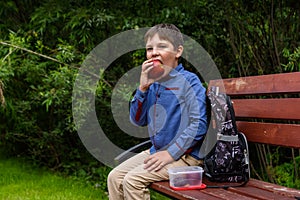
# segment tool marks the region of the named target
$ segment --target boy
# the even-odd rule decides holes
[[[109,198],[112,200],[129,199],[150,199],[150,194],[147,187],[154,181],[169,180],[168,173],[168,169],[173,167],[186,166],[196,166],[202,163],[199,153],[200,148],[207,130],[206,101],[206,92],[199,79],[195,74],[185,70],[179,60],[183,52],[183,38],[179,29],[172,24],[158,24],[148,30],[144,37],[146,44],[146,54],[147,60],[143,62],[140,78],[140,83],[136,93],[131,102],[130,113],[130,119],[133,124],[140,126],[148,126],[148,130],[152,145],[150,149],[142,152],[125,161],[111,171],[108,177],[108,186]],[[163,74],[156,78],[150,78],[150,74],[154,64],[158,60],[162,65],[164,70]]]

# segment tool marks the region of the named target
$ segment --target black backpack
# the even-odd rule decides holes
[[[224,93],[220,93],[218,87],[211,87],[208,93],[208,98],[210,106],[210,120],[212,124],[210,128],[216,139],[216,142],[204,159],[204,173],[207,178],[211,181],[216,182],[243,182],[239,186],[247,183],[250,177],[249,154],[247,140],[244,134],[238,131],[235,120],[235,115],[231,100],[229,96]]]

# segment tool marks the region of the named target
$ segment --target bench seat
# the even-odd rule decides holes
[[[227,189],[219,188],[208,188],[200,190],[196,190],[176,191],[172,190],[169,186],[169,182],[167,181],[156,182],[151,184],[149,187],[156,191],[170,197],[172,199],[190,200],[203,199],[212,200],[223,199],[232,200],[237,199],[235,200],[260,199],[268,200],[275,199],[281,200],[288,199],[300,199],[300,190],[289,188],[266,182],[255,179],[251,179],[245,186],[241,187],[228,187]],[[208,185],[223,185],[209,182],[208,180],[204,178],[203,182]]]

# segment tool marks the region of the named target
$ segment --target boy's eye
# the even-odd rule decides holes
[[[146,47],[146,51],[152,51],[154,49],[152,47],[148,47],[147,49]]]
[[[168,47],[165,45],[159,45],[158,48],[162,49]]]

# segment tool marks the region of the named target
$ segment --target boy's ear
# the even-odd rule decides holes
[[[179,45],[177,49],[176,58],[182,57],[181,56],[183,52],[183,46],[181,45]]]

